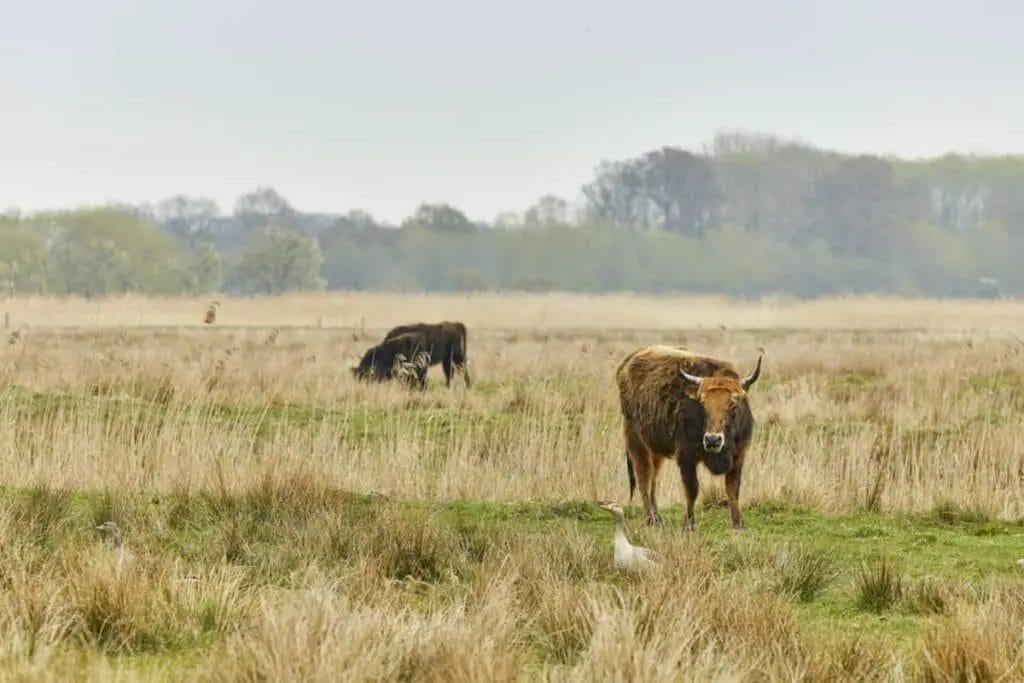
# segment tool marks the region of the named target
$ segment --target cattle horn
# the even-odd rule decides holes
[[[749,375],[741,380],[741,385],[745,391],[746,390],[757,381],[760,373],[763,356],[759,356],[758,360],[754,371]]]
[[[684,380],[689,383],[698,386],[701,384],[702,380],[701,376],[692,375],[688,373],[681,367],[680,367],[679,371]]]

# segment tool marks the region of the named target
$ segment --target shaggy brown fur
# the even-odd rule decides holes
[[[428,350],[428,340],[424,335],[417,333],[409,333],[393,337],[367,350],[361,360],[359,365],[349,369],[357,379],[383,381],[395,378],[398,371],[402,370],[404,363],[409,363],[408,359],[416,359],[418,355]],[[423,383],[425,388],[425,370],[422,374]]]
[[[418,333],[426,336],[431,365],[442,364],[446,380],[446,386],[450,386],[454,370],[460,370],[468,387],[472,385],[467,365],[467,333],[465,325],[459,322],[446,321],[435,324],[419,323],[395,327],[386,334],[385,341],[400,335],[410,333]]]
[[[616,373],[623,416],[631,499],[635,487],[639,487],[648,524],[661,523],[655,493],[658,473],[665,459],[676,458],[687,494],[686,529],[694,529],[693,505],[698,493],[697,464],[702,463],[714,474],[725,475],[733,526],[741,529],[744,525],[738,502],[743,463],[752,435],[754,421],[746,396],[746,389],[756,381],[760,370],[760,361],[751,376],[741,380],[730,363],[677,348],[654,345],[634,352],[623,361]],[[687,379],[681,371],[695,377]]]

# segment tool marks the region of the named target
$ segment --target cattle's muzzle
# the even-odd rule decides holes
[[[731,470],[733,466],[733,461],[731,452],[727,451],[720,451],[715,453],[708,453],[704,456],[703,460],[709,471],[716,475],[720,475],[725,474]]]
[[[704,450],[710,453],[719,453],[724,446],[725,440],[724,435],[720,433],[706,433],[703,438],[703,442]]]

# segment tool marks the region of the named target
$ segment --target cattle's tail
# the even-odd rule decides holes
[[[468,368],[468,333],[465,325],[459,322],[459,330],[461,338],[461,369],[464,381],[465,381],[467,388],[471,387],[471,380]]]
[[[632,501],[636,486],[636,481],[633,466],[627,451],[626,456],[627,471],[629,486],[629,501]]]

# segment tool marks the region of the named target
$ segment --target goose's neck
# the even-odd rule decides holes
[[[615,543],[628,543],[625,532],[625,523],[623,518],[617,516],[615,521],[614,538]]]

